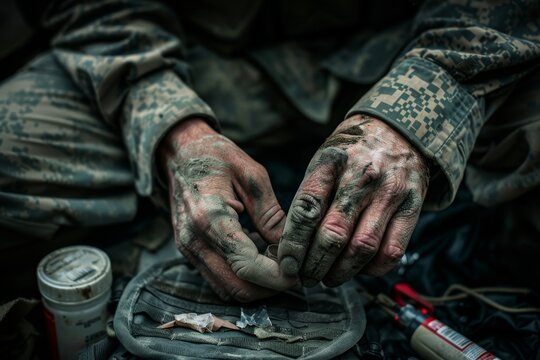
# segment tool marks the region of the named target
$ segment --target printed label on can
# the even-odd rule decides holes
[[[446,342],[462,352],[465,357],[470,360],[500,360],[500,359],[454,330],[437,320],[432,318],[428,318],[421,324],[426,328],[435,334]]]
[[[43,307],[43,312],[44,314],[46,331],[48,335],[52,355],[52,359],[57,360],[59,359],[58,341],[57,338],[56,324],[54,316],[44,305]]]

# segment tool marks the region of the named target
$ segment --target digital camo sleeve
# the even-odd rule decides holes
[[[156,146],[167,130],[184,118],[195,116],[206,118],[212,125],[217,126],[212,110],[185,84],[189,81],[188,67],[183,58],[179,25],[173,11],[156,1],[124,0],[74,1],[59,1],[49,8],[45,17],[45,26],[56,31],[52,42],[53,52],[57,60],[97,109],[105,121],[123,137],[135,179],[135,185],[139,195],[148,196],[155,193],[156,171],[154,162]]]
[[[353,106],[346,117],[359,113],[366,113],[386,121],[415,144],[432,163],[432,176],[424,208],[431,209],[444,208],[451,203],[463,177],[465,166],[481,128],[497,102],[493,100],[507,92],[515,82],[540,64],[540,2],[536,0],[511,0],[481,1],[460,0],[442,1],[426,1],[415,18],[413,39],[394,64],[390,72]]]

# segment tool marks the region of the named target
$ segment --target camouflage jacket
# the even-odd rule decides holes
[[[167,130],[183,119],[195,116],[204,117],[218,128],[218,116],[192,87],[189,50],[199,43],[226,58],[248,58],[266,73],[304,116],[318,123],[328,122],[331,108],[342,82],[370,85],[369,89],[346,114],[367,113],[384,120],[408,138],[432,163],[432,177],[426,203],[429,208],[443,208],[451,202],[463,177],[468,160],[485,123],[507,99],[518,81],[535,70],[540,58],[540,6],[538,1],[514,0],[480,1],[465,0],[443,1],[429,0],[420,5],[409,7],[408,2],[308,1],[233,1],[161,2],[138,0],[105,0],[101,1],[63,1],[49,8],[44,18],[45,26],[55,31],[52,47],[56,59],[85,93],[101,114],[123,137],[136,179],[136,188],[141,195],[148,196],[156,191],[155,153],[157,144]],[[487,204],[497,203],[497,191],[508,188],[496,183],[488,192],[486,182],[494,178],[472,170],[473,193],[477,201]],[[527,174],[529,179],[513,187],[507,197],[516,197],[540,182],[538,159]]]

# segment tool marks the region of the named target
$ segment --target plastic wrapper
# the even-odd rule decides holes
[[[265,306],[261,306],[255,309],[247,309],[241,308],[241,316],[240,320],[236,322],[236,326],[240,328],[245,328],[248,326],[252,326],[262,328],[268,328],[272,326],[272,323],[269,317]]]

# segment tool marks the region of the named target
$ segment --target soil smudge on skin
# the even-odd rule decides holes
[[[399,213],[408,211],[414,208],[416,203],[415,199],[415,195],[413,190],[409,190],[403,201],[398,208],[396,212]]]
[[[360,206],[361,200],[365,195],[365,191],[363,191],[354,184],[349,184],[342,187],[337,191],[335,199],[337,203],[337,209],[343,212],[348,218],[352,220],[358,207]]]
[[[360,125],[356,125],[347,128],[343,130],[338,132],[338,134],[352,135],[355,136],[363,136],[364,134],[364,132]]]
[[[260,199],[263,195],[263,191],[257,182],[251,177],[249,177],[248,181],[248,185],[249,191],[252,197],[256,199]]]
[[[370,120],[366,120],[359,124],[351,126],[339,131],[333,135],[328,138],[323,144],[320,148],[325,148],[334,146],[338,147],[341,146],[352,145],[358,143],[358,141],[364,137],[364,131],[361,126],[370,122]]]
[[[181,165],[182,169],[180,172],[188,179],[194,180],[201,179],[205,178],[211,175],[217,175],[222,173],[222,168],[226,166],[225,163],[216,159],[206,157],[208,158],[195,158],[188,161]]]
[[[329,147],[322,150],[319,156],[316,161],[312,161],[308,167],[306,173],[312,173],[316,169],[321,166],[329,165],[334,167],[334,172],[336,177],[342,172],[347,162],[348,158],[347,153],[343,150],[336,148]]]
[[[338,136],[333,136],[329,138],[322,144],[321,148],[336,147],[356,144],[359,140],[355,138],[351,138],[337,135]]]
[[[234,233],[232,232],[226,234],[225,238],[219,240],[220,244],[220,248],[224,255],[235,254],[239,252],[238,241]]]

